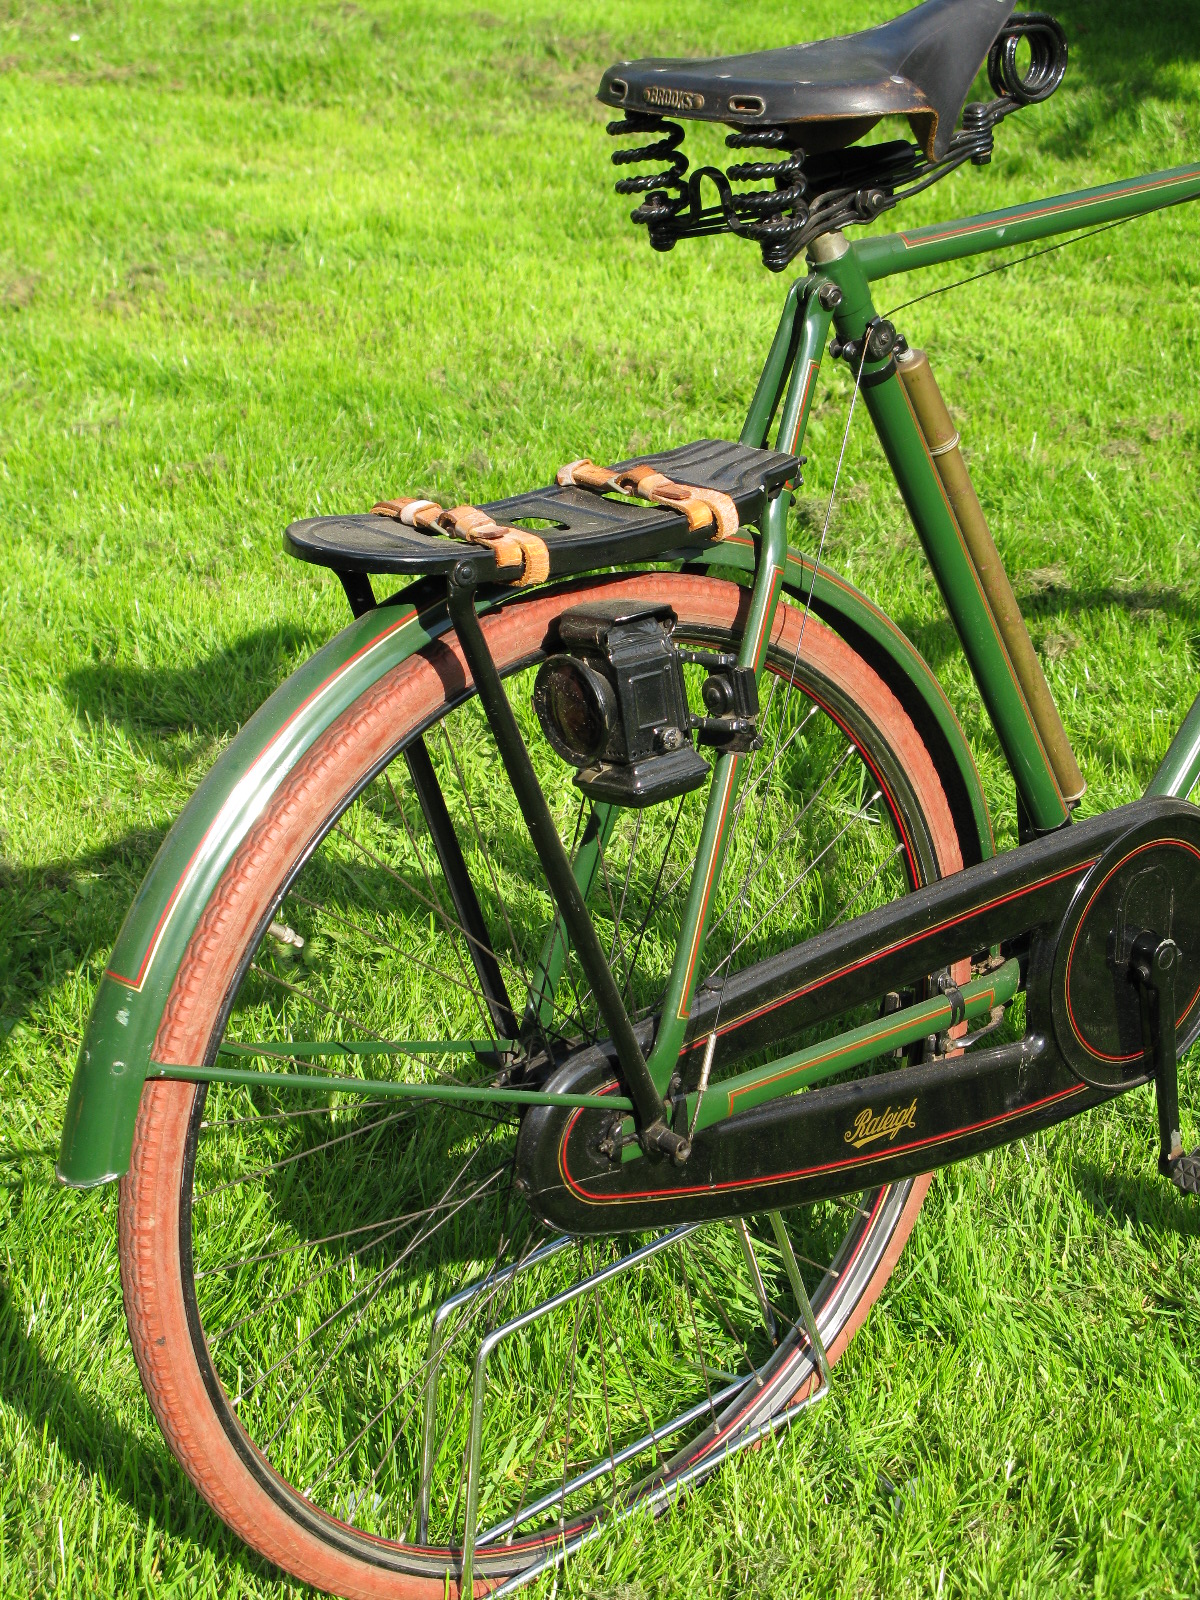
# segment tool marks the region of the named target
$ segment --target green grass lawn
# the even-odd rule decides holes
[[[548,481],[558,464],[586,453],[601,461],[710,434],[736,437],[785,288],[739,240],[700,241],[655,257],[612,195],[604,114],[591,97],[603,67],[620,55],[742,50],[883,21],[887,0],[741,5],[517,4],[467,12],[449,4],[64,4],[4,0],[0,39],[0,1592],[274,1595],[297,1592],[222,1530],[176,1467],[152,1422],[125,1339],[117,1271],[115,1191],[64,1193],[52,1179],[61,1114],[94,987],[127,905],[164,832],[221,748],[271,689],[345,620],[337,583],[281,556],[279,532],[291,519],[419,489],[477,500]],[[965,1594],[1196,1595],[1200,1590],[1200,1210],[1157,1178],[1153,1101],[1141,1092],[1097,1115],[939,1177],[891,1287],[838,1370],[832,1401],[695,1494],[674,1518],[600,1539],[557,1580],[558,1593],[582,1596]],[[1200,546],[1196,540],[1200,216],[1182,208],[906,310],[899,325],[933,357],[1090,786],[1085,811],[1137,797],[1200,682]],[[1060,94],[1002,127],[991,167],[959,172],[907,208],[908,225],[1192,160],[1200,133],[1200,20],[1187,1],[1061,0],[1073,61]],[[1001,840],[1016,836],[1012,790],[931,579],[859,409],[825,556],[896,616],[942,677],[976,750]],[[843,374],[825,372],[793,539],[815,545],[849,398]],[[881,288],[882,309],[971,269],[960,266]]]

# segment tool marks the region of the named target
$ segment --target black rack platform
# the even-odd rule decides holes
[[[640,504],[579,489],[552,485],[481,506],[496,522],[534,530],[548,544],[551,577],[587,572],[602,566],[663,559],[711,544],[712,527],[690,531],[683,516],[660,506]],[[431,536],[386,517],[367,514],[306,519],[290,525],[284,539],[291,555],[342,573],[392,573],[410,576],[447,574],[468,549],[476,557],[481,549],[450,537]],[[648,464],[676,482],[724,492],[734,500],[742,526],[758,523],[770,498],[797,475],[800,463],[795,456],[718,440],[704,440],[617,464],[617,471]]]

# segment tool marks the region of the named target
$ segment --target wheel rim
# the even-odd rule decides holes
[[[480,1130],[480,1114],[441,1108],[440,1121],[397,1103],[285,1106],[277,1093],[220,1086],[196,1097],[181,1213],[181,1251],[194,1345],[216,1406],[256,1477],[326,1537],[381,1565],[441,1564],[461,1545],[470,1356],[484,1333],[591,1273],[638,1240],[571,1245],[490,1287],[488,1276],[546,1243],[528,1216],[518,1222],[505,1183],[510,1120]],[[748,1260],[729,1224],[700,1228],[642,1269],[539,1320],[543,1366],[497,1363],[485,1416],[478,1566],[494,1573],[526,1569],[542,1549],[581,1538],[600,1512],[719,1462],[751,1418],[778,1414],[812,1367],[766,1227],[752,1225],[752,1243],[780,1339],[773,1351]],[[364,1028],[362,997],[353,1011],[331,1007],[331,927],[354,953],[373,948],[374,1003],[393,964],[404,969],[406,994],[438,978],[442,1020],[457,1039],[469,1015],[494,1037],[488,1005],[469,993],[472,964],[414,815],[389,768],[357,795],[294,876],[229,1005],[225,1040],[252,1039],[310,1036],[313,1017]],[[925,872],[932,850],[902,779],[846,736],[855,708],[791,691],[782,701],[779,769],[804,797],[744,831],[756,863],[740,867],[735,847],[724,882],[750,881],[751,903],[717,905],[710,972],[771,953],[799,919],[854,914]],[[686,855],[687,823],[627,815],[607,843],[590,902],[620,967],[624,952],[634,1010],[650,1011],[664,975],[655,932],[671,915],[670,850],[645,857],[656,827]],[[817,1208],[790,1224],[827,1343],[844,1327],[881,1257],[909,1190],[900,1184],[856,1204]],[[478,848],[477,876],[496,893],[487,918],[508,984],[528,1002],[532,961],[517,930],[545,926],[548,905],[529,906],[532,849],[503,866],[528,898],[502,896],[477,793],[457,820]],[[421,1495],[428,1340],[411,1329],[467,1282],[481,1284],[446,1349],[436,1398],[431,1480]],[[316,873],[333,882],[351,854],[406,902],[408,944],[393,939],[394,900],[368,924],[310,890]],[[554,1049],[595,1032],[588,997],[567,964],[546,1036]],[[450,713],[467,730],[448,742],[440,772],[463,774],[483,726],[470,699]],[[828,866],[781,903],[778,890],[794,877],[787,843]],[[461,1161],[449,1191],[431,1178],[434,1150]],[[506,680],[519,711],[534,656]],[[854,903],[828,906],[829,884],[850,877]],[[518,1421],[512,1396],[537,1396],[543,1415]],[[362,1197],[371,1172],[388,1206],[371,1215]],[[633,1450],[682,1413],[685,1427]],[[788,681],[795,661],[774,656],[775,682]],[[382,827],[400,854],[388,859],[379,848]],[[452,968],[438,933],[459,946]],[[566,842],[583,823],[564,812]],[[827,795],[822,834],[814,801]],[[306,940],[299,960],[288,935]]]

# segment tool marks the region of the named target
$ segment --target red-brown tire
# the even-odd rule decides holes
[[[190,1322],[181,1242],[189,1128],[197,1086],[180,1080],[146,1084],[139,1109],[130,1167],[120,1186],[120,1261],[126,1313],[136,1359],[152,1409],[175,1456],[210,1506],[249,1545],[296,1578],[337,1595],[431,1600],[458,1589],[449,1563],[411,1547],[386,1546],[333,1520],[283,1482],[244,1433],[238,1439],[212,1391],[214,1375],[203,1334]],[[388,673],[360,698],[299,761],[240,847],[197,924],[165,1009],[155,1047],[156,1059],[197,1063],[210,1059],[230,989],[238,980],[249,940],[256,937],[289,875],[306,856],[321,828],[411,729],[469,681],[455,641],[440,642]],[[880,677],[839,637],[810,614],[802,634],[805,668],[838,704],[853,704],[871,725],[915,796],[926,831],[920,877],[949,874],[962,866],[962,851],[939,773],[915,726]],[[600,595],[671,601],[682,622],[727,633],[734,629],[747,592],[730,583],[691,575],[657,573],[599,581],[564,598],[539,593],[492,614],[482,626],[500,668],[537,652],[553,615],[565,605]],[[835,1361],[859,1327],[893,1271],[928,1187],[928,1177],[910,1183],[873,1271],[831,1343]],[[798,612],[780,605],[773,643],[791,653],[800,634]],[[477,1593],[498,1581],[477,1568]]]

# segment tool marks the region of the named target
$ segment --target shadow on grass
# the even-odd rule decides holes
[[[1048,149],[1065,158],[1073,157],[1099,140],[1112,139],[1112,118],[1122,110],[1150,98],[1179,100],[1182,88],[1178,74],[1200,58],[1200,33],[1192,0],[1162,0],[1154,6],[1130,6],[1126,0],[1059,0],[1049,10],[1064,25],[1070,56],[1065,89],[1085,87],[1093,91],[1087,99],[1077,102],[1068,121],[1048,141]]]
[[[1018,600],[1023,617],[1038,639],[1038,627],[1111,611],[1137,618],[1156,615],[1200,628],[1200,598],[1174,586],[1152,584],[1138,587],[1109,586],[1079,589],[1052,584],[1034,593],[1022,588],[1020,569],[1009,572],[1018,590]],[[893,620],[935,672],[959,652],[960,647],[954,626],[947,615],[931,619],[897,615]]]
[[[1187,1238],[1200,1238],[1200,1209],[1194,1197],[1182,1195],[1166,1178],[1117,1172],[1086,1162],[1075,1165],[1074,1173],[1076,1186],[1081,1196],[1097,1215],[1118,1225],[1130,1222],[1152,1234],[1175,1233]]]
[[[281,682],[323,641],[292,625],[260,629],[202,659],[171,667],[146,667],[106,663],[82,667],[66,675],[65,688],[81,718],[121,725],[135,736],[157,738],[165,744],[164,758],[173,761],[178,735],[230,736],[243,725]]]
[[[97,954],[106,956],[167,828],[134,830],[109,845],[72,857],[24,866],[0,860],[0,1020],[0,1028],[10,1025],[44,994]],[[317,643],[305,630],[285,626],[261,629],[199,661],[170,668],[96,664],[69,673],[64,683],[81,719],[123,726],[150,758],[177,769],[182,757],[199,762],[200,756],[185,747],[190,739],[223,740],[233,734]]]
[[[112,844],[73,858],[22,867],[0,859],[0,1027],[8,1028],[46,992],[72,975],[97,954],[106,956],[166,829],[133,830]]]
[[[89,1479],[96,1478],[133,1510],[141,1526],[154,1526],[209,1551],[224,1568],[234,1562],[248,1577],[276,1580],[276,1569],[250,1552],[223,1528],[169,1456],[164,1443],[159,1450],[144,1447],[98,1398],[85,1392],[46,1355],[36,1337],[26,1333],[25,1322],[5,1283],[0,1279],[0,1401],[38,1435],[47,1434]]]
[[[1141,586],[1115,585],[1083,589],[1067,587],[1053,583],[1032,593],[1027,585],[1019,596],[1022,611],[1027,619],[1058,619],[1064,616],[1077,616],[1105,610],[1123,611],[1136,618],[1155,613],[1194,624],[1200,621],[1200,606],[1195,595],[1175,586],[1150,583]],[[1022,587],[1020,570],[1014,574],[1018,588]]]

